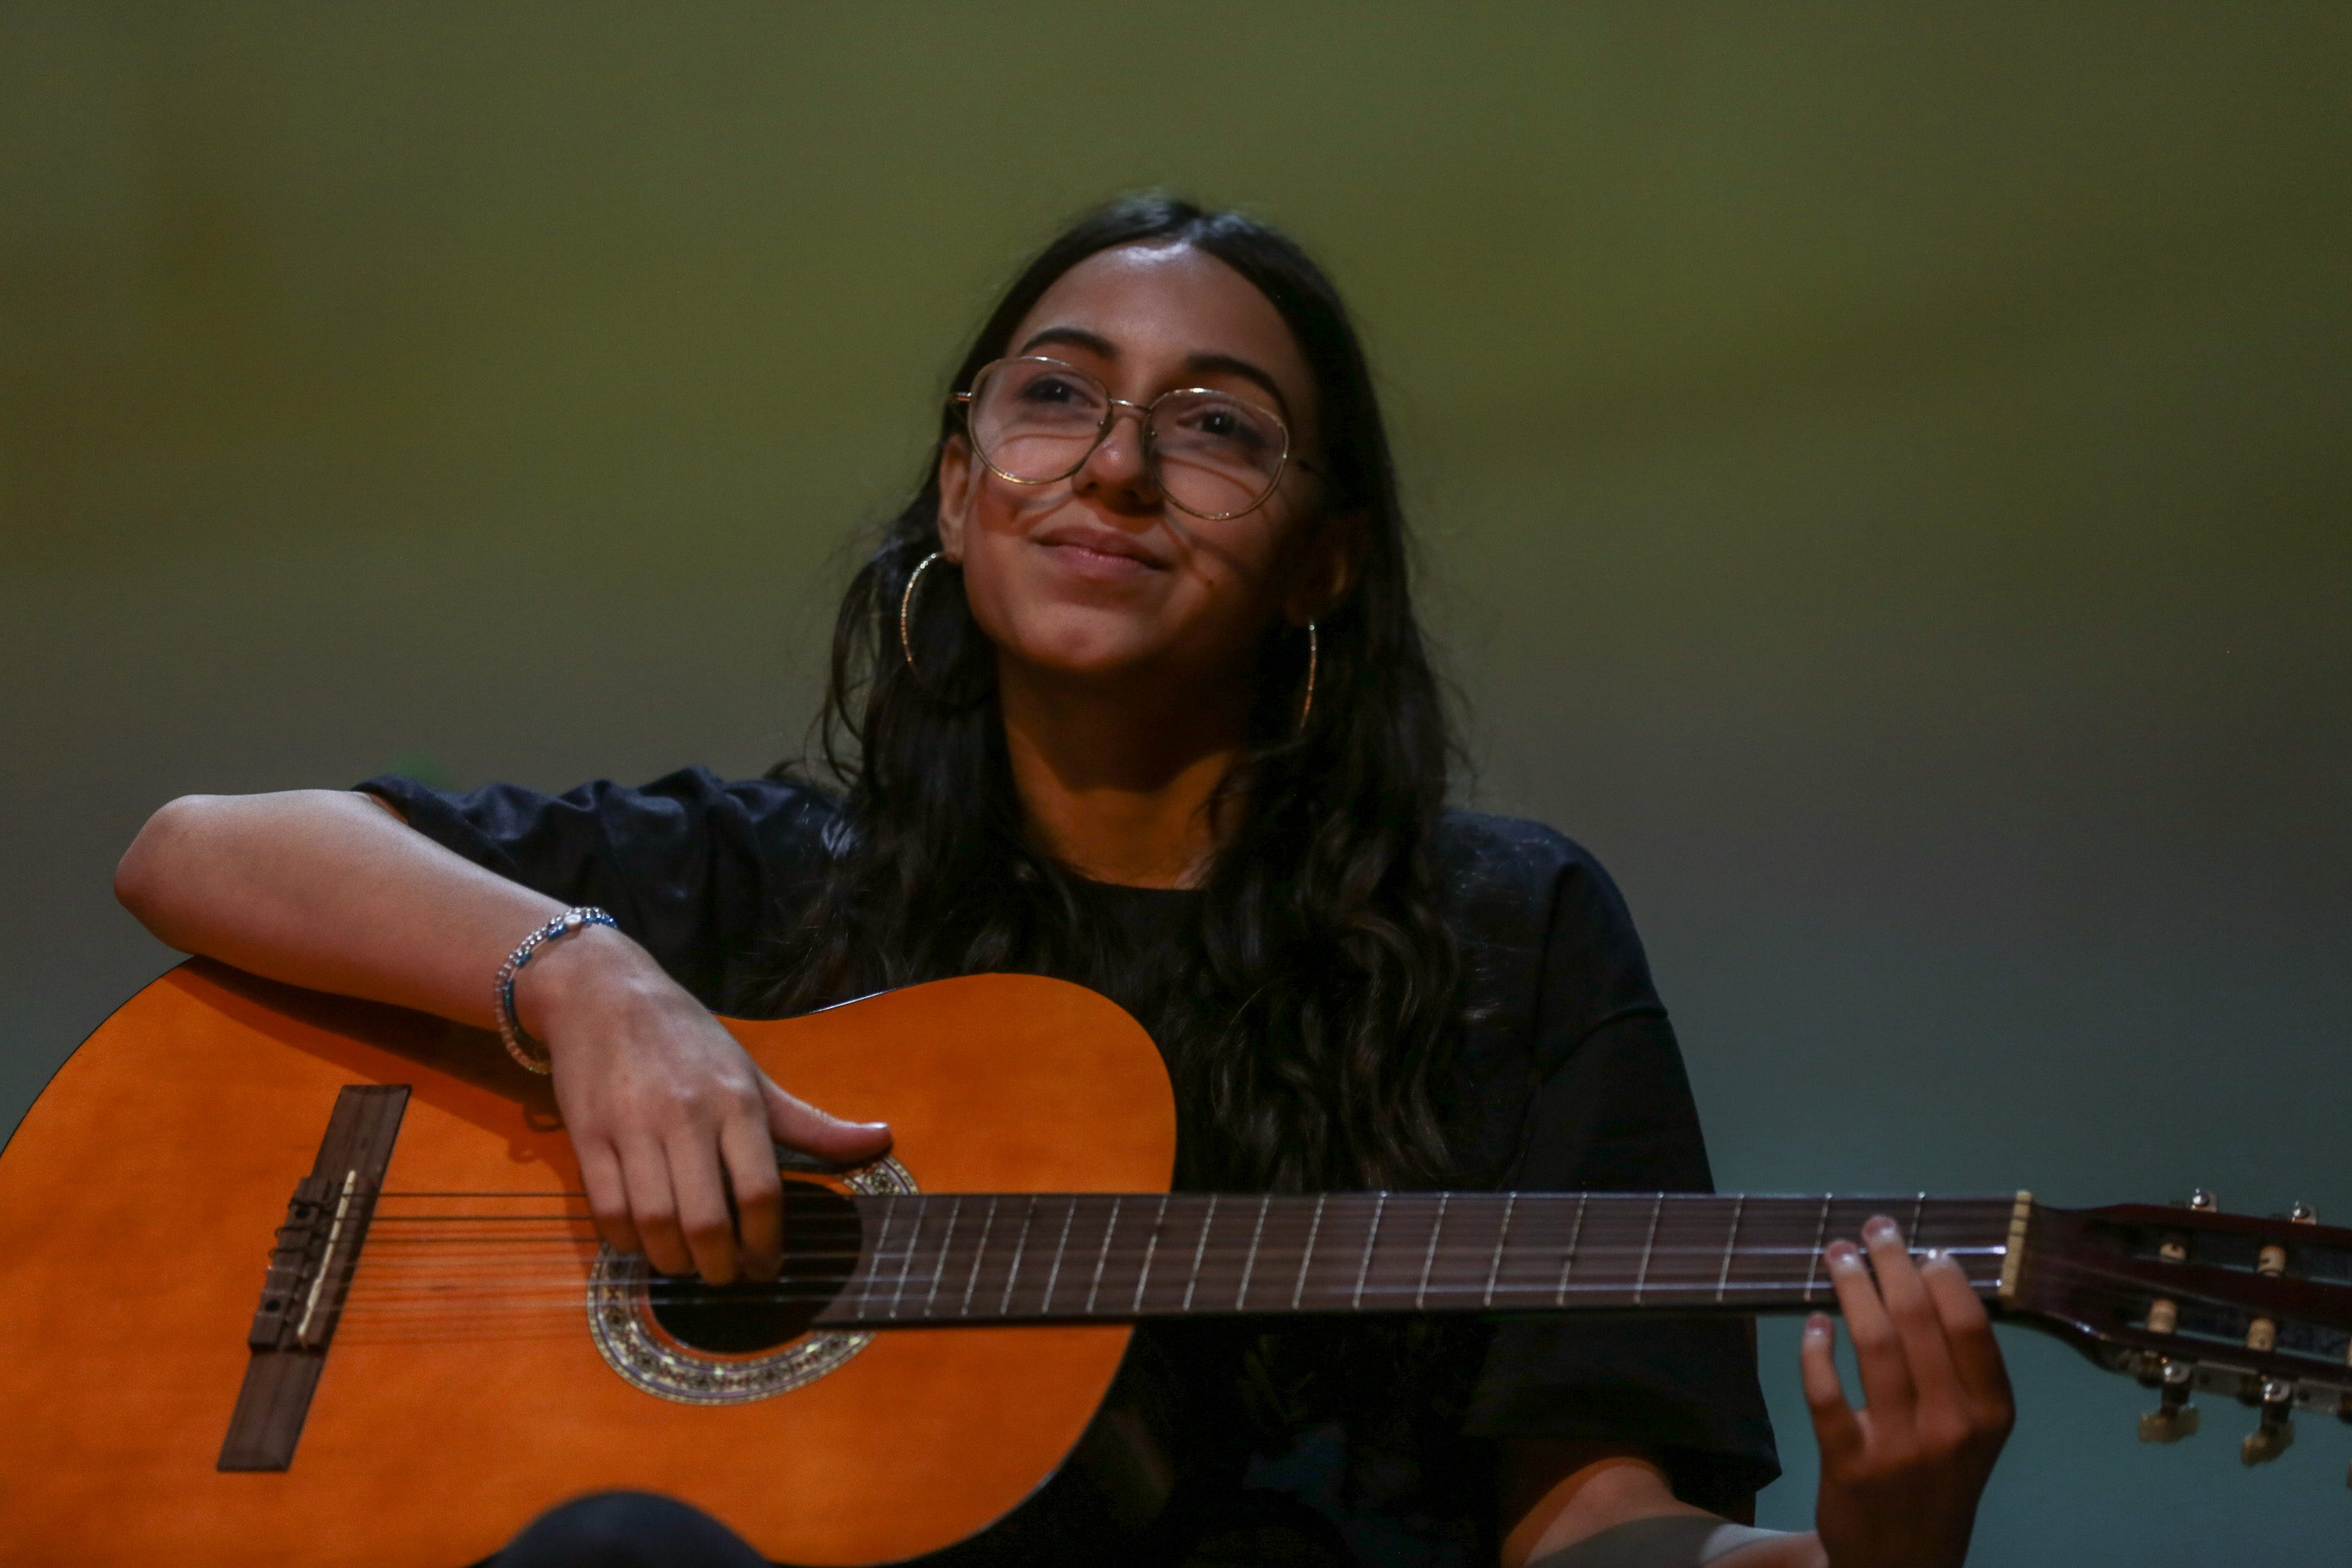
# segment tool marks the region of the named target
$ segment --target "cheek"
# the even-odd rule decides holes
[[[1168,562],[1167,570],[1131,584],[1106,585],[1075,582],[1053,563],[1037,540],[1056,522],[1073,515],[1101,521],[1064,487],[1024,488],[990,478],[975,488],[959,541],[966,600],[982,632],[1004,654],[1041,668],[1102,672],[1139,664],[1223,669],[1253,656],[1267,628],[1282,613],[1284,593],[1301,543],[1295,521],[1256,517],[1207,522],[1173,510],[1148,527],[1152,547]]]

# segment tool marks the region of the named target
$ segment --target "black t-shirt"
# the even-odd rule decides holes
[[[1658,1453],[1685,1500],[1717,1507],[1751,1494],[1779,1474],[1748,1327],[1727,1321],[1560,1319],[1433,1321],[1348,1344],[1329,1326],[1172,1325],[1138,1342],[1174,1372],[1162,1382],[1195,1391],[1192,1446],[1179,1445],[1180,1466],[1214,1472],[1221,1510],[1237,1482],[1259,1504],[1322,1515],[1312,1526],[1362,1563],[1492,1561],[1492,1442],[1535,1436],[1643,1446]],[[1707,1191],[1712,1181],[1681,1056],[1623,901],[1598,861],[1565,837],[1536,824],[1460,811],[1448,813],[1435,847],[1448,914],[1465,958],[1469,997],[1451,1077],[1447,1134],[1454,1187],[1545,1191]],[[600,905],[684,987],[719,1013],[757,1016],[794,922],[814,895],[843,828],[835,803],[820,792],[776,780],[726,782],[689,768],[635,790],[599,782],[554,796],[502,784],[453,796],[394,776],[360,786],[398,806],[414,827],[471,861],[569,904]],[[1181,942],[1196,893],[1096,887],[1101,910],[1145,944]],[[1266,1368],[1301,1364],[1297,1352],[1319,1354],[1352,1392],[1339,1409],[1267,1418]]]

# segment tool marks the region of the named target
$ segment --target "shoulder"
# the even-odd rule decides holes
[[[1443,894],[1459,936],[1473,950],[1489,945],[1534,951],[1557,942],[1605,947],[1617,956],[1639,963],[1640,952],[1630,912],[1614,881],[1591,852],[1564,834],[1542,823],[1455,808],[1446,812],[1431,847]]]
[[[1519,1163],[1528,1139],[1537,1135],[1536,1095],[1591,1042],[1645,1018],[1664,1039],[1664,1017],[1631,914],[1611,877],[1592,854],[1566,835],[1538,823],[1467,811],[1449,811],[1432,847],[1444,907],[1460,948],[1465,990],[1453,1139],[1465,1174],[1484,1184]]]

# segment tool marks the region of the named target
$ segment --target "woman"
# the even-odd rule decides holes
[[[958,374],[925,481],[853,583],[839,616],[824,730],[837,795],[785,774],[729,785],[692,770],[636,792],[598,784],[557,799],[499,786],[453,798],[389,777],[348,793],[179,800],[156,815],[122,861],[120,896],[165,942],[286,980],[507,1026],[519,1054],[544,1052],[601,1232],[613,1246],[718,1283],[777,1270],[780,1208],[771,1138],[835,1162],[877,1155],[888,1129],[835,1119],[763,1078],[709,1013],[794,1012],[894,984],[992,969],[1051,973],[1102,989],[1149,1025],[1178,1085],[1181,1184],[1232,1191],[1425,1185],[1699,1190],[1710,1180],[1678,1054],[1622,903],[1595,861],[1547,828],[1445,809],[1449,731],[1409,598],[1406,535],[1368,368],[1335,290],[1295,245],[1254,219],[1151,197],[1106,206],[1047,246],[983,324]],[[1765,1535],[1727,1522],[1777,1470],[1746,1334],[1730,1323],[1456,1323],[1281,1331],[1196,1326],[1145,1333],[1079,1462],[966,1558],[1320,1563],[1957,1564],[2011,1408],[1985,1314],[1950,1262],[1915,1267],[1885,1223],[1827,1255],[1858,1352],[1869,1408],[1851,1411],[1838,1388],[1826,1319],[1809,1325],[1801,1353],[1824,1465],[1816,1536]],[[590,903],[615,917],[541,942],[498,997],[491,978],[525,932]],[[519,1562],[583,1529],[576,1515],[509,1552]],[[618,1508],[641,1536],[658,1510]]]

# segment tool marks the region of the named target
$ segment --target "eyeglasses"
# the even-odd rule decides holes
[[[1076,475],[1108,436],[1121,408],[1139,415],[1145,470],[1166,499],[1181,510],[1206,521],[1226,520],[1254,510],[1274,492],[1286,462],[1320,474],[1305,459],[1290,458],[1288,428],[1272,411],[1230,394],[1200,387],[1170,390],[1147,405],[1112,397],[1103,383],[1084,370],[1051,358],[1025,356],[993,361],[976,374],[970,391],[954,395],[966,412],[968,428],[978,454],[992,471],[1012,483],[1039,486]]]

